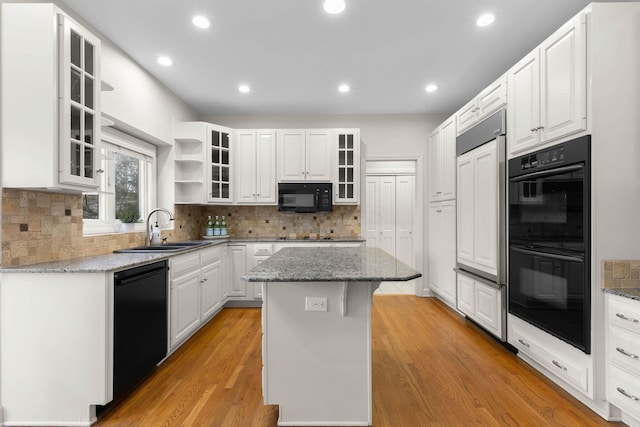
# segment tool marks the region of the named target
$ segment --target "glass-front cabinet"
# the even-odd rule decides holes
[[[3,186],[18,188],[43,188],[70,191],[88,191],[99,188],[98,162],[100,135],[100,53],[101,47],[100,40],[51,3],[5,3],[0,3],[0,26],[2,33],[0,44],[2,75],[0,82],[0,96],[3,107],[0,112],[2,150],[1,169]]]
[[[335,204],[359,204],[359,143],[360,141],[358,129],[336,130],[337,173],[334,180],[334,191],[335,195],[334,200]]]
[[[99,90],[100,82],[97,75],[100,68],[98,53],[100,43],[98,39],[73,23],[69,18],[59,15],[61,35],[60,40],[60,89],[60,164],[61,182],[92,186],[96,185],[96,157],[99,152],[97,146],[100,140]]]
[[[229,203],[233,202],[231,190],[231,166],[230,145],[232,129],[225,128],[216,126],[212,126],[210,130],[210,157],[209,161],[210,167],[210,192],[208,192],[208,201],[213,202],[218,202]]]

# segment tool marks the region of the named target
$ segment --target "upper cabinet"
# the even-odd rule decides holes
[[[332,170],[333,146],[332,131],[327,129],[319,130],[277,130],[277,173],[279,182],[308,180],[313,181],[332,181]]]
[[[207,168],[209,172],[207,182],[208,187],[207,194],[207,201],[221,203],[233,203],[231,188],[231,141],[232,129],[214,125],[209,125],[208,139]]]
[[[462,133],[491,114],[497,111],[507,103],[507,76],[503,75],[481,92],[473,99],[464,106],[456,113],[457,135]]]
[[[236,189],[236,203],[241,204],[273,204],[277,203],[276,188],[276,141],[275,130],[236,130],[233,148],[235,159],[235,170],[234,185]]]
[[[98,162],[100,138],[100,40],[50,3],[42,4],[1,4],[1,23],[2,33],[0,50],[2,54],[1,69],[1,99],[3,107],[1,112],[2,170],[3,185],[7,187],[26,188],[42,188],[62,190],[82,191],[99,188]],[[25,166],[30,172],[25,174]]]
[[[587,129],[586,94],[586,45],[585,16],[583,12],[568,22],[528,55],[516,64],[508,73],[509,90],[508,113],[508,152],[513,155],[542,144]]]
[[[337,156],[335,164],[337,173],[334,179],[334,193],[333,204],[359,204],[360,170],[360,163],[359,159],[360,153],[360,137],[358,129],[340,129],[336,131],[336,140],[335,151]]]
[[[232,153],[231,142],[232,129],[203,122],[183,122],[175,124],[174,135],[175,163],[175,203],[195,203],[200,204],[210,202],[227,204],[233,202],[231,187],[231,151]]]
[[[456,120],[456,116],[452,116],[439,126],[431,135],[429,139],[429,201],[431,202],[454,199],[456,194],[455,173],[455,168]]]

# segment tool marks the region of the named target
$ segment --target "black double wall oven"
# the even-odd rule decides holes
[[[590,261],[590,136],[585,136],[510,160],[508,165],[509,185],[509,313],[520,318],[590,354],[591,294]]]

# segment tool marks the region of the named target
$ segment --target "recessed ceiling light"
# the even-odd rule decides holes
[[[192,17],[192,23],[197,27],[203,29],[209,28],[211,24],[210,20],[204,16],[199,15]]]
[[[238,88],[239,92],[244,93],[246,93],[250,92],[250,88],[249,86],[245,84],[242,84],[238,86]]]
[[[346,84],[341,84],[338,88],[338,90],[342,93],[346,93],[350,91],[350,86]]]
[[[161,65],[166,66],[170,66],[174,63],[173,62],[170,57],[164,56],[160,56],[158,57],[157,58],[157,62]]]
[[[426,86],[425,89],[426,92],[433,92],[437,91],[438,87],[436,84],[430,84]]]
[[[482,27],[487,26],[491,24],[495,21],[495,16],[492,14],[485,14],[483,15],[482,15],[477,19],[476,24],[477,26]]]
[[[338,14],[344,11],[346,6],[345,1],[343,0],[325,0],[323,7],[326,12],[332,14]]]

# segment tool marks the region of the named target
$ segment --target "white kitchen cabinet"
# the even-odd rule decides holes
[[[247,282],[241,280],[240,278],[247,270],[247,261],[246,257],[247,251],[247,245],[228,244],[229,256],[229,262],[230,270],[228,296],[229,298],[246,297],[247,295]]]
[[[429,139],[429,201],[432,202],[454,199],[456,194],[455,174],[456,132],[456,121],[454,115],[440,125],[431,135]]]
[[[221,246],[214,246],[216,247],[203,249],[199,251],[200,257],[201,277],[200,275],[201,291],[200,293],[201,305],[200,315],[202,324],[207,321],[222,308],[224,302],[223,285],[224,276],[223,275],[223,251]]]
[[[0,51],[2,55],[0,96],[3,107],[0,114],[2,149],[2,181],[4,186],[19,188],[42,188],[71,191],[84,191],[99,188],[99,169],[101,112],[100,107],[100,40],[52,4],[3,3],[0,15],[2,32]],[[30,172],[25,174],[25,166]]]
[[[429,208],[428,261],[429,265],[429,285],[432,291],[440,298],[452,306],[456,307],[456,275],[454,270],[456,263],[456,217],[455,200],[436,203],[430,203]]]
[[[497,275],[498,259],[499,185],[498,175],[500,158],[498,140],[495,139],[483,145],[458,157],[457,162],[457,174],[458,178],[457,187],[458,202],[457,209],[457,261],[490,274]]]
[[[586,15],[582,13],[568,22],[509,70],[508,75],[509,92],[507,121],[509,140],[508,152],[512,155],[551,141],[586,130],[587,126],[586,97],[587,86],[586,79]]]
[[[207,197],[207,201],[222,204],[229,204],[233,202],[232,186],[231,179],[232,168],[231,161],[231,141],[232,129],[216,125],[209,125],[208,133],[209,139],[209,151],[207,155],[208,180],[204,181],[208,183]]]
[[[331,181],[334,147],[332,130],[326,129],[318,130],[277,130],[277,173],[279,182],[308,180],[313,181]]]
[[[553,380],[560,380],[563,386],[569,385],[581,394],[593,398],[594,394],[593,377],[593,366],[590,356],[561,340],[537,328],[515,316],[509,314],[507,322],[508,332],[508,342],[518,349],[518,355],[530,363],[533,362],[545,368],[546,372],[551,374]]]
[[[170,307],[170,349],[173,351],[221,309],[224,303],[223,286],[223,248],[217,245],[170,258]]]
[[[198,328],[200,324],[200,286],[201,282],[200,265],[200,257],[198,252],[192,252],[187,254],[175,256],[170,259],[170,296],[171,300],[170,321],[170,348],[173,350],[195,332]]]
[[[336,129],[336,157],[335,161],[336,169],[336,175],[334,178],[334,193],[333,204],[359,204],[360,170],[360,138],[359,129]]]
[[[507,104],[507,77],[506,73],[482,91],[474,98],[462,107],[455,115],[457,128],[457,135],[459,135],[501,108]]]
[[[175,168],[175,197],[176,203],[187,204],[203,204],[207,203],[228,204],[233,203],[232,184],[231,137],[232,129],[204,122],[182,122],[175,125],[174,132]]]
[[[498,337],[503,336],[504,314],[502,310],[505,293],[503,288],[488,284],[458,271],[457,276],[457,287],[458,297],[457,308],[467,316],[472,319],[489,332]]]
[[[640,425],[640,302],[617,295],[606,294],[607,308],[607,400],[623,411],[623,421],[630,425]]]
[[[236,130],[233,146],[235,170],[234,183],[236,190],[235,201],[239,204],[276,204],[277,200],[276,189],[276,143],[275,130]]]

